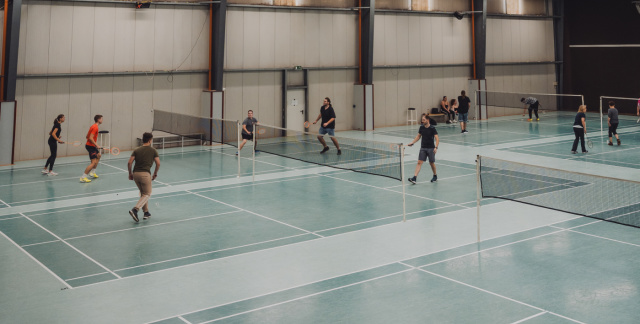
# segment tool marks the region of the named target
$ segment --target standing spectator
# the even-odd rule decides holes
[[[458,97],[459,106],[458,109],[458,119],[460,123],[461,131],[462,134],[468,133],[467,129],[466,128],[468,121],[468,116],[470,101],[469,97],[466,96],[466,93],[463,89],[461,92],[461,96]]]
[[[49,133],[48,144],[50,148],[51,155],[47,160],[43,170],[42,171],[43,174],[47,174],[49,176],[55,176],[59,174],[53,171],[54,164],[57,156],[57,143],[64,144],[64,140],[63,142],[60,138],[61,130],[61,125],[65,120],[64,114],[59,114],[53,123],[54,125]]]
[[[609,107],[608,112],[608,124],[609,128],[608,130],[609,140],[608,145],[613,145],[612,140],[614,134],[617,140],[617,145],[619,146],[621,145],[621,141],[617,133],[617,129],[619,122],[617,109],[615,107],[615,102],[613,101],[609,101],[608,103]]]

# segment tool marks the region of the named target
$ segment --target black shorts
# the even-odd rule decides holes
[[[530,109],[534,110],[538,110],[539,106],[539,102],[537,101],[534,103],[529,105],[529,109],[532,110]]]
[[[89,154],[90,159],[92,160],[98,158],[99,151],[96,146],[85,145],[85,147]]]
[[[251,135],[243,133],[241,133],[242,139],[247,140],[253,140],[253,136],[251,133]]]

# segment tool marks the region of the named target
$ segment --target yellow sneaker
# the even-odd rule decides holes
[[[535,120],[539,121],[539,118],[538,118]]]
[[[532,121],[532,119],[527,119],[527,121]]]
[[[95,172],[93,173],[88,174],[94,178],[99,178],[99,177]]]
[[[81,183],[88,183],[92,181],[86,177],[81,177],[80,180]]]

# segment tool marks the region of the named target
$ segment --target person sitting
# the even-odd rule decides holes
[[[454,113],[454,117],[453,122],[455,123],[459,122],[458,121],[455,116],[457,116],[458,112],[457,113],[458,107],[459,106],[457,100],[458,99],[452,98],[450,102],[450,108],[453,112]]]
[[[444,114],[445,114],[445,119],[447,124],[450,124],[452,119],[455,119],[455,113],[449,107],[449,103],[447,97],[448,96],[444,96],[440,104],[440,112]]]

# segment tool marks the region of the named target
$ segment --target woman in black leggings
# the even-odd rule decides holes
[[[48,140],[48,144],[50,148],[51,154],[46,163],[41,173],[46,174],[49,176],[54,176],[58,174],[53,171],[53,168],[57,154],[57,143],[64,144],[64,142],[60,139],[61,129],[61,125],[65,120],[65,116],[60,113],[54,121],[54,125],[49,133],[50,136]]]

